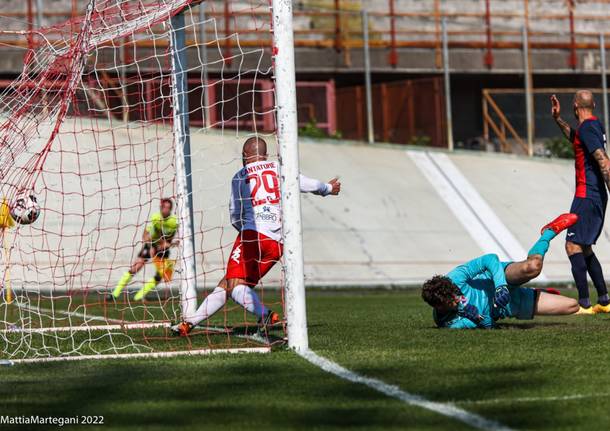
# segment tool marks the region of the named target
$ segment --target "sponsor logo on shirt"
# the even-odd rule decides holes
[[[278,215],[271,211],[271,207],[270,207],[266,205],[262,207],[262,212],[257,212],[256,216],[256,220],[261,221],[270,222],[268,221],[274,222],[278,221]]]
[[[231,260],[232,260],[238,264],[240,263],[241,251],[241,245],[240,245],[236,248],[235,248],[231,256]]]

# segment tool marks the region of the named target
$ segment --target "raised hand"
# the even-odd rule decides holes
[[[560,114],[560,103],[556,95],[552,95],[550,99],[551,101],[551,112],[552,116],[556,119],[559,118]]]
[[[572,131],[570,125],[564,120],[560,116],[560,103],[556,95],[552,95],[550,99],[551,101],[551,113],[555,121],[560,128],[562,132],[566,138],[571,140],[572,135]]]
[[[337,177],[335,177],[328,182],[332,187],[332,189],[330,193],[332,195],[337,195],[340,193],[341,189],[341,183]]]

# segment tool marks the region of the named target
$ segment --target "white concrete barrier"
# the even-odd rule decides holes
[[[480,220],[478,229],[465,228],[465,223],[439,191],[433,177],[425,176],[405,147],[374,146],[336,142],[316,142],[302,138],[300,150],[302,173],[325,180],[339,175],[344,186],[340,197],[303,196],[303,206],[306,277],[307,286],[383,286],[415,284],[486,252],[495,250],[506,259],[520,259],[536,240],[541,226],[558,214],[569,210],[574,184],[572,162],[466,152],[431,157],[454,187],[470,183],[471,191],[464,191],[462,204],[476,201],[471,210]],[[14,288],[70,290],[110,290],[136,255],[143,229],[151,213],[158,208],[158,198],[174,192],[171,141],[157,125],[135,131],[116,129],[113,140],[88,132],[70,133],[76,120],[68,120],[36,186],[44,210],[40,221],[11,234],[9,241],[13,246],[9,265]],[[212,287],[223,275],[227,256],[235,236],[228,214],[229,189],[232,176],[241,166],[241,145],[245,137],[226,130],[225,135],[192,133],[193,174],[198,285]],[[563,250],[564,236],[553,241],[543,269],[549,281],[571,281],[570,266]],[[606,228],[596,249],[603,266],[610,267],[610,243]],[[264,285],[279,285],[281,278],[280,265],[265,278]],[[152,274],[152,266],[133,280],[138,285]],[[6,194],[11,184],[2,184],[2,194]],[[276,145],[270,140],[273,158]],[[96,125],[104,131],[101,119]],[[475,233],[485,229],[485,236]]]

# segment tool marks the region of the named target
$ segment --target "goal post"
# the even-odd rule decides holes
[[[289,347],[299,351],[308,350],[308,339],[305,294],[301,204],[300,200],[298,134],[295,69],[292,2],[284,0],[272,0],[273,30],[277,117],[277,137],[279,146],[280,168],[280,176],[284,248],[285,286],[285,304]]]
[[[197,307],[195,247],[193,239],[194,227],[193,195],[190,134],[188,99],[188,84],[185,70],[188,69],[186,53],[185,18],[181,11],[171,18],[170,40],[171,60],[171,72],[173,108],[172,112],[176,171],[176,203],[180,228],[180,246],[184,276],[181,281],[180,291],[182,308],[182,317],[186,318],[194,313]],[[207,69],[207,63],[201,66]]]

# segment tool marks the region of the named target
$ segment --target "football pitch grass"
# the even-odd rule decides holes
[[[576,430],[610,428],[610,413],[606,401],[610,399],[609,348],[610,315],[540,318],[533,322],[507,321],[500,330],[449,331],[434,329],[430,309],[420,300],[418,290],[404,291],[314,291],[307,293],[310,346],[317,353],[360,375],[375,378],[432,401],[449,403],[514,429]],[[24,364],[0,368],[0,416],[55,416],[95,415],[104,417],[104,426],[83,426],[82,429],[199,429],[222,430],[259,429],[311,429],[334,430],[353,428],[371,430],[394,429],[451,430],[472,429],[467,425],[432,411],[408,405],[363,385],[348,382],[323,371],[290,351],[280,348],[271,353],[152,359],[126,359]]]

